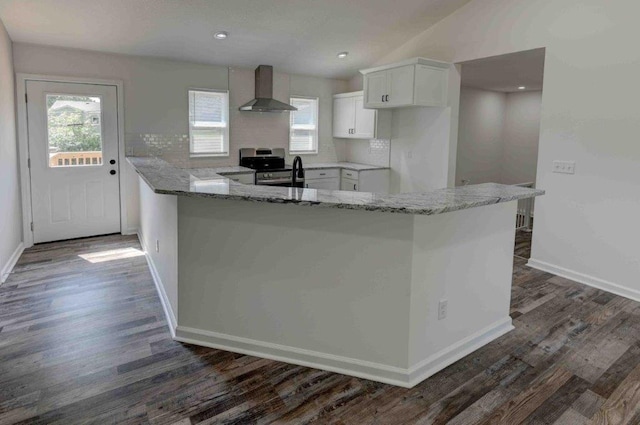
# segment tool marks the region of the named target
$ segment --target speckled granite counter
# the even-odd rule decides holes
[[[442,189],[424,193],[382,194],[363,192],[352,192],[246,185],[234,182],[217,173],[241,173],[251,171],[242,167],[233,167],[202,169],[183,169],[177,168],[160,159],[147,157],[127,157],[128,161],[155,193],[185,196],[277,203],[286,203],[298,205],[421,215],[432,215],[533,197],[543,195],[545,191],[490,183],[451,189]]]
[[[304,163],[305,170],[312,170],[333,169],[337,168],[342,169],[346,169],[356,171],[385,170],[390,168],[389,167],[347,162],[337,162],[335,163]]]

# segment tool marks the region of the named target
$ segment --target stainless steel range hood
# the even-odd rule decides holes
[[[273,66],[261,65],[255,70],[255,99],[243,105],[238,109],[241,111],[264,112],[275,112],[296,111],[297,108],[277,100],[273,99]]]

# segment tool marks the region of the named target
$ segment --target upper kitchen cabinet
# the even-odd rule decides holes
[[[368,139],[378,138],[387,140],[390,136],[391,116],[388,111],[377,111],[364,108],[364,92],[358,92],[344,93],[334,95],[333,116],[333,136],[337,138]]]
[[[422,58],[415,58],[410,60],[359,71],[364,75],[364,107],[371,109],[395,108],[411,106],[423,106],[446,107],[447,103],[448,73],[449,67],[448,63]]]

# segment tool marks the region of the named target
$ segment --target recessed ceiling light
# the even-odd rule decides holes
[[[337,57],[341,59],[343,59],[347,57],[349,53],[347,52],[341,52],[337,54]]]
[[[220,31],[220,32],[215,33],[214,37],[219,40],[223,40],[228,38],[228,33],[224,31]]]
[[[518,90],[524,90],[527,88],[524,86],[520,86],[519,85]]]

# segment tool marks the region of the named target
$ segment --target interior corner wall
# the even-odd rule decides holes
[[[15,95],[15,81],[12,54],[12,42],[1,20],[0,23],[0,92],[3,96],[0,96],[0,274],[8,273],[23,240],[22,229],[22,216],[18,158],[16,138]],[[7,276],[0,276],[0,281],[4,280]]]
[[[529,92],[514,92],[506,95],[506,110],[502,135],[503,146],[500,170],[501,174],[499,182],[505,184],[516,184],[532,182],[536,182],[536,175],[540,129],[540,117],[542,97],[542,91],[533,91]]]
[[[459,127],[457,153],[456,180],[456,186],[462,185],[466,182],[473,184],[492,182],[501,182],[503,153],[503,131],[507,108],[507,94],[499,92],[463,87],[460,95]]]
[[[471,184],[493,182],[505,184],[535,183],[538,151],[540,120],[541,91],[505,93],[466,87],[461,89],[459,129],[457,153],[456,185],[462,185],[464,180]]]
[[[533,235],[532,263],[589,284],[609,288],[621,288],[640,297],[640,263],[636,232],[631,231],[640,207],[640,144],[636,142],[640,129],[640,113],[635,89],[640,68],[640,50],[636,47],[640,32],[636,17],[640,15],[640,2],[633,0],[606,2],[599,0],[539,0],[474,0],[380,59],[375,65],[421,56],[456,63],[537,48],[546,48],[544,94],[542,98],[539,151],[536,181],[537,188],[546,190],[546,194],[536,199],[536,217]],[[576,173],[572,175],[552,173],[553,160],[576,160]]]

